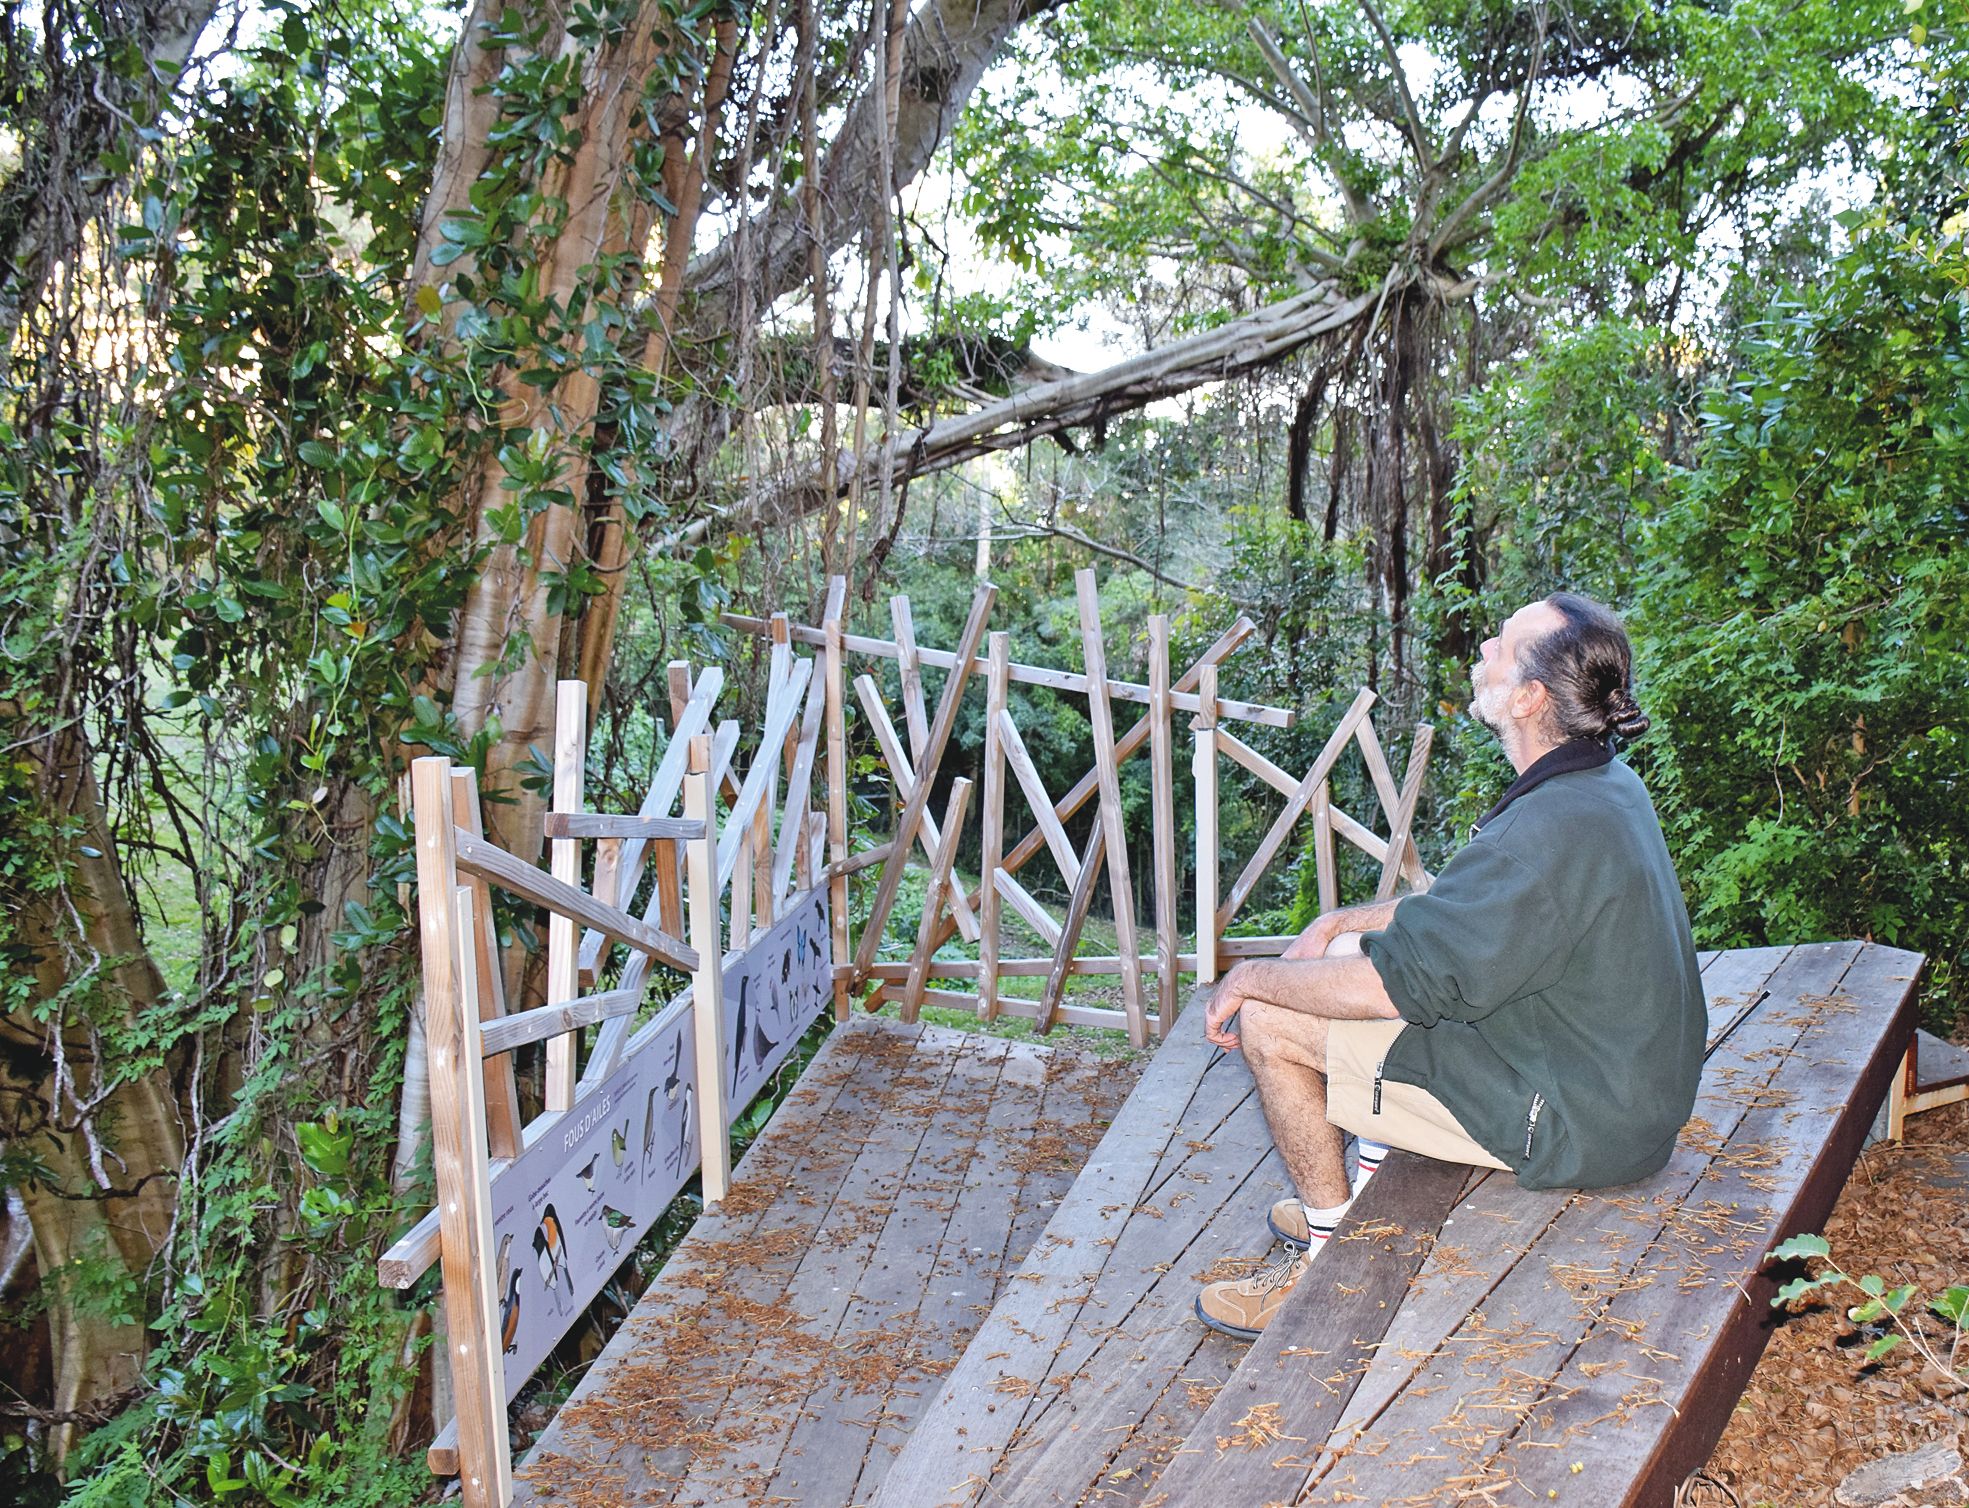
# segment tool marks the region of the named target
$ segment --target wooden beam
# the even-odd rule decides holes
[[[1085,674],[1011,662],[1007,670],[1012,683],[1035,685],[1070,694],[1087,695],[1088,685]],[[1229,698],[1219,701],[1220,717],[1286,729],[1296,725],[1296,711]],[[889,659],[899,658],[899,645],[889,640],[843,633],[843,650]],[[1149,688],[1143,683],[1109,680],[1110,699],[1145,705],[1150,701]],[[1194,681],[1185,676],[1171,692],[1174,710],[1193,713],[1200,709],[1193,691]],[[957,667],[958,654],[918,646],[918,664],[946,670]],[[763,634],[769,631],[768,620],[728,612],[720,616],[723,622],[746,633]],[[1242,616],[1223,637],[1233,643],[1216,657],[1219,661],[1254,632],[1256,627]],[[790,629],[794,642],[818,646],[825,642],[822,630],[796,624]],[[983,673],[989,669],[974,653],[971,673]]]
[[[1062,931],[1061,926],[1020,883],[1017,879],[1001,870],[994,871],[992,888],[996,895],[1008,903],[1047,946],[1058,946]]]
[[[467,1508],[504,1508],[513,1491],[494,1269],[489,1173],[475,969],[464,963],[475,955],[471,892],[457,883],[456,824],[448,759],[438,756],[413,760],[411,775],[419,889],[418,904],[432,1104],[433,1162],[440,1218],[447,1352],[459,1425],[460,1488]]]
[[[1155,982],[1158,1034],[1166,1040],[1175,1023],[1177,984],[1177,887],[1173,765],[1173,713],[1170,694],[1170,623],[1167,614],[1154,614],[1148,619],[1151,702],[1151,783],[1154,898],[1157,964]]]
[[[998,971],[1001,978],[1044,978],[1053,971],[1055,960],[1049,956],[1000,958]],[[1119,955],[1078,955],[1069,960],[1067,971],[1072,976],[1118,976],[1122,968]],[[936,959],[929,968],[927,978],[979,979],[980,963],[977,959]],[[869,978],[899,984],[907,981],[908,961],[881,961],[870,967]],[[1193,954],[1181,954],[1177,960],[1182,972],[1193,972],[1196,960]],[[1145,968],[1154,965],[1155,956],[1141,955],[1140,962]],[[1116,1020],[1125,1019],[1117,1010]]]
[[[455,836],[458,868],[482,877],[530,903],[564,915],[679,971],[692,972],[698,965],[697,955],[691,948],[653,926],[557,880],[490,843],[474,839],[461,831]]]
[[[565,679],[557,684],[552,810],[566,815],[581,812],[584,802],[587,694],[584,683]],[[558,910],[549,915],[546,1003],[553,1006],[574,1000],[579,992],[579,936],[574,917]],[[578,1040],[570,1034],[547,1041],[544,1099],[548,1111],[564,1111],[572,1106],[576,1087]],[[581,847],[578,839],[553,839],[550,850],[552,878],[566,886],[578,887],[581,876]]]
[[[961,639],[959,663],[947,679],[921,769],[915,770],[915,787],[896,824],[895,847],[883,867],[866,925],[853,957],[857,970],[864,972],[874,960],[900,884],[908,852],[927,805],[942,758],[954,729],[962,697],[982,641],[997,589],[988,582],[979,584]]]
[[[489,886],[474,876],[470,881],[474,943],[473,962],[480,1021],[488,1024],[506,1017],[504,977]],[[485,1061],[483,1073],[489,1155],[496,1158],[515,1158],[521,1149],[523,1124],[513,1063],[509,1055]],[[475,771],[469,766],[452,766],[450,775],[454,815],[460,827],[477,838],[483,835],[483,826]]]
[[[1224,728],[1217,729],[1217,742],[1219,750],[1245,769],[1258,777],[1277,791],[1289,797],[1296,793],[1300,783],[1298,779]]]
[[[1216,713],[1217,666],[1209,663],[1201,668],[1199,680],[1200,711],[1193,721],[1193,775],[1195,808],[1196,968],[1198,984],[1211,983],[1217,978],[1218,932],[1215,922],[1221,865],[1218,829],[1218,729]]]
[[[1337,857],[1334,840],[1334,812],[1329,781],[1322,781],[1315,793],[1312,805],[1313,835],[1317,904],[1321,915],[1338,907]]]
[[[939,845],[937,862],[932,870],[926,893],[916,946],[902,1004],[902,1017],[905,1023],[914,1024],[920,1012],[921,992],[934,948],[935,923],[950,889],[954,860],[972,786],[971,780],[959,776],[952,784],[943,824],[944,841]]]
[[[692,972],[692,1009],[700,1135],[700,1178],[706,1206],[723,1200],[730,1186],[730,1148],[725,1086],[725,1053],[723,1013],[723,951],[720,934],[719,900],[723,884],[716,878],[717,844],[711,835],[714,792],[711,742],[701,734],[692,741],[684,794],[685,816],[706,826],[706,836],[687,845],[686,860],[690,923],[696,964]]]
[[[864,674],[855,679],[856,694],[889,768],[897,797],[906,804],[916,788],[915,772],[880,697],[879,687],[872,676]],[[956,876],[952,891],[952,912],[958,930],[967,942],[978,941],[979,928],[969,894]],[[943,830],[925,811],[916,834],[930,867],[937,867],[944,845]]]
[[[787,796],[782,811],[778,846],[773,866],[773,891],[775,907],[788,895],[795,866],[805,843],[808,813],[811,802],[813,771],[825,713],[826,677],[822,674],[811,677],[788,776]]]
[[[849,949],[849,932],[847,871],[841,868],[849,859],[848,842],[845,700],[846,687],[842,621],[846,592],[846,576],[830,576],[823,616],[823,671],[826,681],[825,716],[829,908],[833,959],[845,962]],[[846,1021],[850,1013],[849,983],[837,978],[833,992],[836,1021]]]
[[[742,849],[751,845],[753,822],[777,776],[777,760],[771,753],[784,737],[801,708],[801,701],[814,668],[811,659],[797,662],[776,696],[769,703],[760,734],[759,753],[729,808],[719,846],[717,878],[721,888],[732,879]],[[740,898],[734,894],[734,906]]]
[[[1066,885],[1070,887],[1077,881],[1079,865],[1066,832],[1008,707],[999,709],[995,722],[1001,744],[1034,817]]]
[[[1062,997],[1080,935],[1090,909],[1093,893],[1103,868],[1106,849],[1104,824],[1097,822],[1092,825],[1086,846],[1080,858],[1079,871],[1060,930],[1040,999],[1035,1031],[1042,1034],[1050,1031],[1058,1017]],[[1129,960],[1120,959],[1125,970]],[[1139,975],[1138,958],[1134,967]]]
[[[1216,916],[1219,936],[1225,931],[1283,845],[1292,828],[1305,813],[1319,784],[1327,779],[1340,754],[1362,720],[1366,718],[1376,698],[1372,690],[1361,689],[1312,766],[1240,874]]]
[[[634,1015],[642,1000],[643,990],[620,989],[586,996],[563,1004],[545,1005],[486,1024],[482,1030],[482,1051],[488,1059],[497,1054],[508,1054],[516,1048],[603,1021]]]
[[[1376,900],[1385,900],[1392,896],[1401,877],[1406,853],[1412,846],[1411,828],[1433,742],[1434,730],[1430,724],[1418,724],[1412,743],[1403,782],[1390,822],[1389,846],[1376,892]]]
[[[1106,1008],[1063,1004],[1058,1010],[1057,1019],[1060,1024],[1121,1031],[1126,1029],[1126,1013]],[[922,1004],[945,1009],[979,1013],[979,996],[966,992],[938,989],[925,989]],[[1002,998],[1001,1015],[1033,1020],[1037,1013],[1040,1002],[1022,996],[1006,995]],[[898,1000],[900,986],[886,983],[876,995],[877,1005]]]
[[[894,630],[902,702],[912,764],[920,764],[928,739],[928,719],[921,673],[921,664],[915,639],[911,606],[906,594],[891,597],[891,613]]]
[[[1123,999],[1131,1024],[1131,1039],[1136,1047],[1146,1046],[1149,1037],[1143,1007],[1141,968],[1136,960],[1138,948],[1135,903],[1126,844],[1126,821],[1121,802],[1115,734],[1109,697],[1096,574],[1090,567],[1076,572],[1076,587],[1089,692],[1089,712],[1100,797],[1099,817],[1106,836],[1107,863],[1118,949],[1123,961]]]
[[[551,811],[542,818],[545,837],[558,840],[616,840],[633,839],[645,842],[686,841],[702,835],[702,826],[680,818],[601,813]]]
[[[995,882],[1000,876],[1003,844],[1004,790],[1008,747],[1001,725],[1008,715],[1009,663],[1009,635],[1001,631],[989,634],[983,784],[981,883],[979,907],[980,1017],[988,1023],[997,1019],[1000,895]]]

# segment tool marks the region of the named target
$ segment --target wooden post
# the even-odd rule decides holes
[[[1890,1081],[1886,1109],[1886,1140],[1893,1142],[1903,1141],[1909,1101],[1916,1089],[1918,1066],[1917,1061],[1918,1037],[1911,1038],[1906,1054]]]
[[[447,1349],[455,1395],[461,1492],[467,1508],[501,1508],[512,1500],[512,1479],[492,1240],[492,1217],[476,980],[472,893],[458,884],[449,760],[438,756],[415,759],[411,769],[419,889],[418,902],[432,1107],[433,1161],[438,1206]]]
[[[1119,787],[1118,768],[1095,572],[1084,568],[1075,574],[1100,803],[1099,819],[1105,836],[1106,859],[1123,984],[1123,997],[1130,1024],[1130,1040],[1137,1048],[1147,1044],[1147,1030],[1143,1010],[1141,969],[1134,900],[1126,848],[1126,832]]]
[[[503,977],[489,885],[475,876],[467,883],[471,893],[474,946],[472,960],[480,1022],[501,1018],[506,1014]],[[518,1156],[523,1146],[523,1126],[511,1053],[485,1059],[483,1073],[489,1156],[508,1159]],[[450,772],[453,810],[459,828],[476,838],[484,835],[475,772],[468,766],[453,766]]]
[[[1104,824],[1097,820],[1092,825],[1087,843],[1079,862],[1078,874],[1052,955],[1042,991],[1034,1031],[1043,1034],[1050,1031],[1057,1017],[1077,946],[1104,863],[1106,849]],[[1117,967],[1125,967],[1125,961],[1117,959]],[[1137,1017],[1130,1016],[1131,1027]]]
[[[980,970],[979,975],[980,1016],[987,1023],[995,1020],[998,1012],[998,975],[1000,899],[996,881],[1003,850],[1003,826],[1005,751],[1000,725],[1007,712],[1009,681],[1009,634],[993,631],[988,639],[986,734],[983,775],[982,846],[978,914]]]
[[[707,1205],[723,1200],[730,1185],[730,1155],[725,1088],[725,1052],[722,990],[723,950],[720,936],[717,837],[711,768],[711,738],[700,734],[692,742],[684,792],[685,818],[705,823],[704,836],[685,845],[691,942],[700,962],[692,980],[692,1008],[696,1059],[703,1197]],[[734,921],[742,910],[734,889]]]
[[[564,813],[581,812],[584,803],[587,690],[580,681],[566,680],[558,682],[552,811]],[[546,1004],[568,1003],[579,996],[578,928],[573,918],[556,913],[550,915]],[[565,1033],[548,1040],[546,1051],[545,1109],[550,1112],[564,1111],[572,1107],[576,1093],[578,1033]],[[554,878],[575,886],[580,883],[580,840],[555,839],[551,851],[551,872]]]
[[[1192,724],[1194,736],[1193,772],[1195,797],[1195,886],[1197,979],[1200,984],[1213,982],[1217,976],[1217,914],[1220,865],[1218,843],[1217,747],[1216,738],[1217,665],[1208,662],[1200,667],[1198,686],[1200,709]]]
[[[828,858],[830,867],[846,864],[848,853],[844,651],[842,618],[846,593],[846,577],[830,576],[823,620],[823,672],[826,678],[825,714]],[[847,875],[837,868],[828,885],[833,959],[837,965],[845,963],[849,955]],[[846,975],[837,974],[834,983],[834,1008],[837,1021],[846,1021],[850,1014],[849,982]]]
[[[946,681],[923,760],[915,772],[915,786],[896,823],[891,852],[882,869],[865,928],[854,955],[854,979],[863,978],[874,961],[922,815],[926,809],[943,754],[952,735],[964,691],[984,637],[987,620],[995,598],[995,587],[986,582],[979,586],[957,650],[958,658]]]
[[[1314,828],[1314,848],[1318,907],[1322,914],[1338,908],[1339,898],[1330,780],[1321,782],[1315,793],[1311,811]]]
[[[1165,613],[1149,617],[1149,669],[1151,733],[1151,781],[1157,965],[1157,1030],[1164,1040],[1174,1028],[1177,996],[1178,957],[1172,710],[1170,695],[1169,618]]]
[[[935,947],[936,923],[947,895],[961,827],[965,818],[972,782],[960,776],[952,785],[943,825],[944,841],[939,845],[938,856],[928,884],[916,945],[901,1005],[901,1017],[907,1023],[915,1023],[918,1019]]]

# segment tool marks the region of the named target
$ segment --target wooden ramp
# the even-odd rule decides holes
[[[699,1222],[516,1473],[516,1503],[586,1508],[632,1504],[846,1504],[867,1502],[905,1432],[1017,1268],[1123,1098],[1133,1073],[1060,1049],[866,1017],[835,1032],[739,1167],[729,1199]]]

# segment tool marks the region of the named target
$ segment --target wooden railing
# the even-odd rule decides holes
[[[402,1289],[439,1264],[456,1418],[429,1451],[433,1470],[458,1475],[468,1508],[508,1502],[512,1488],[506,1406],[640,1237],[694,1175],[713,1204],[730,1186],[729,1125],[829,1001],[844,1019],[858,993],[871,1009],[893,1000],[909,1021],[928,1003],[997,1016],[1125,1028],[1139,1045],[1173,1025],[1183,973],[1208,981],[1225,958],[1277,950],[1287,940],[1226,935],[1301,820],[1312,819],[1321,904],[1338,901],[1335,840],[1345,839],[1382,864],[1379,893],[1428,884],[1409,835],[1431,733],[1419,728],[1398,788],[1360,692],[1304,777],[1294,778],[1231,731],[1230,724],[1291,727],[1293,711],[1219,696],[1219,670],[1254,631],[1242,618],[1176,676],[1166,615],[1150,619],[1146,683],[1111,677],[1092,572],[1077,578],[1083,671],[1013,663],[1007,634],[987,631],[995,593],[981,586],[954,650],[918,646],[907,598],[893,600],[891,640],[846,633],[844,582],[831,581],[821,626],[731,617],[769,641],[766,697],[754,736],[715,714],[726,680],[720,668],[668,667],[671,734],[636,813],[586,810],[586,687],[559,686],[545,870],[486,838],[473,773],[438,756],[414,762],[408,794],[415,834],[437,1205],[379,1259],[379,1281]],[[895,661],[902,708],[894,717],[872,675],[853,678],[858,709],[888,768],[898,809],[886,840],[859,853],[848,842],[848,653]],[[1046,789],[1008,695],[1021,683],[1087,699],[1092,763],[1062,796]],[[1286,803],[1221,899],[1217,775],[1225,757],[1281,792]],[[547,919],[544,1000],[509,1013],[493,893]],[[1196,929],[1180,937],[1174,767],[1178,713],[1191,718],[1196,799]],[[1151,773],[1150,905],[1140,906],[1121,800],[1120,769],[1145,752]],[[930,808],[964,700],[976,685],[985,705],[981,778],[951,780],[940,813]],[[1333,804],[1332,773],[1350,744],[1358,746],[1389,827],[1382,837]],[[929,869],[926,900],[908,959],[878,956],[906,869],[918,853]],[[545,1060],[541,1112],[523,1125],[513,1054],[538,1045]],[[1081,948],[1102,875],[1113,899],[1114,951]],[[1057,917],[1018,876],[1043,853],[1070,899]],[[1093,974],[1121,980],[1121,1009],[1068,998],[1068,982]],[[1008,911],[1046,943],[1044,955],[1009,955],[1003,940]],[[982,860],[975,890],[957,870],[958,840],[975,820]],[[859,937],[849,936],[849,884],[857,873],[873,889]],[[1032,811],[1032,829],[1008,845],[1006,806],[1013,786]],[[922,680],[925,665],[947,672],[933,711]],[[1078,849],[1066,827],[1092,801],[1096,810]],[[937,956],[954,935],[977,949],[975,959]],[[1036,998],[1003,989],[1005,980],[1040,978]]]

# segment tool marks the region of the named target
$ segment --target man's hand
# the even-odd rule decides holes
[[[1224,974],[1206,1009],[1205,1034],[1209,1041],[1227,1051],[1240,1047],[1240,1040],[1232,1021],[1247,1000],[1238,986],[1239,976],[1244,964],[1238,964]]]
[[[1322,958],[1339,930],[1337,911],[1322,914],[1287,946],[1280,956],[1287,960],[1314,960]]]

